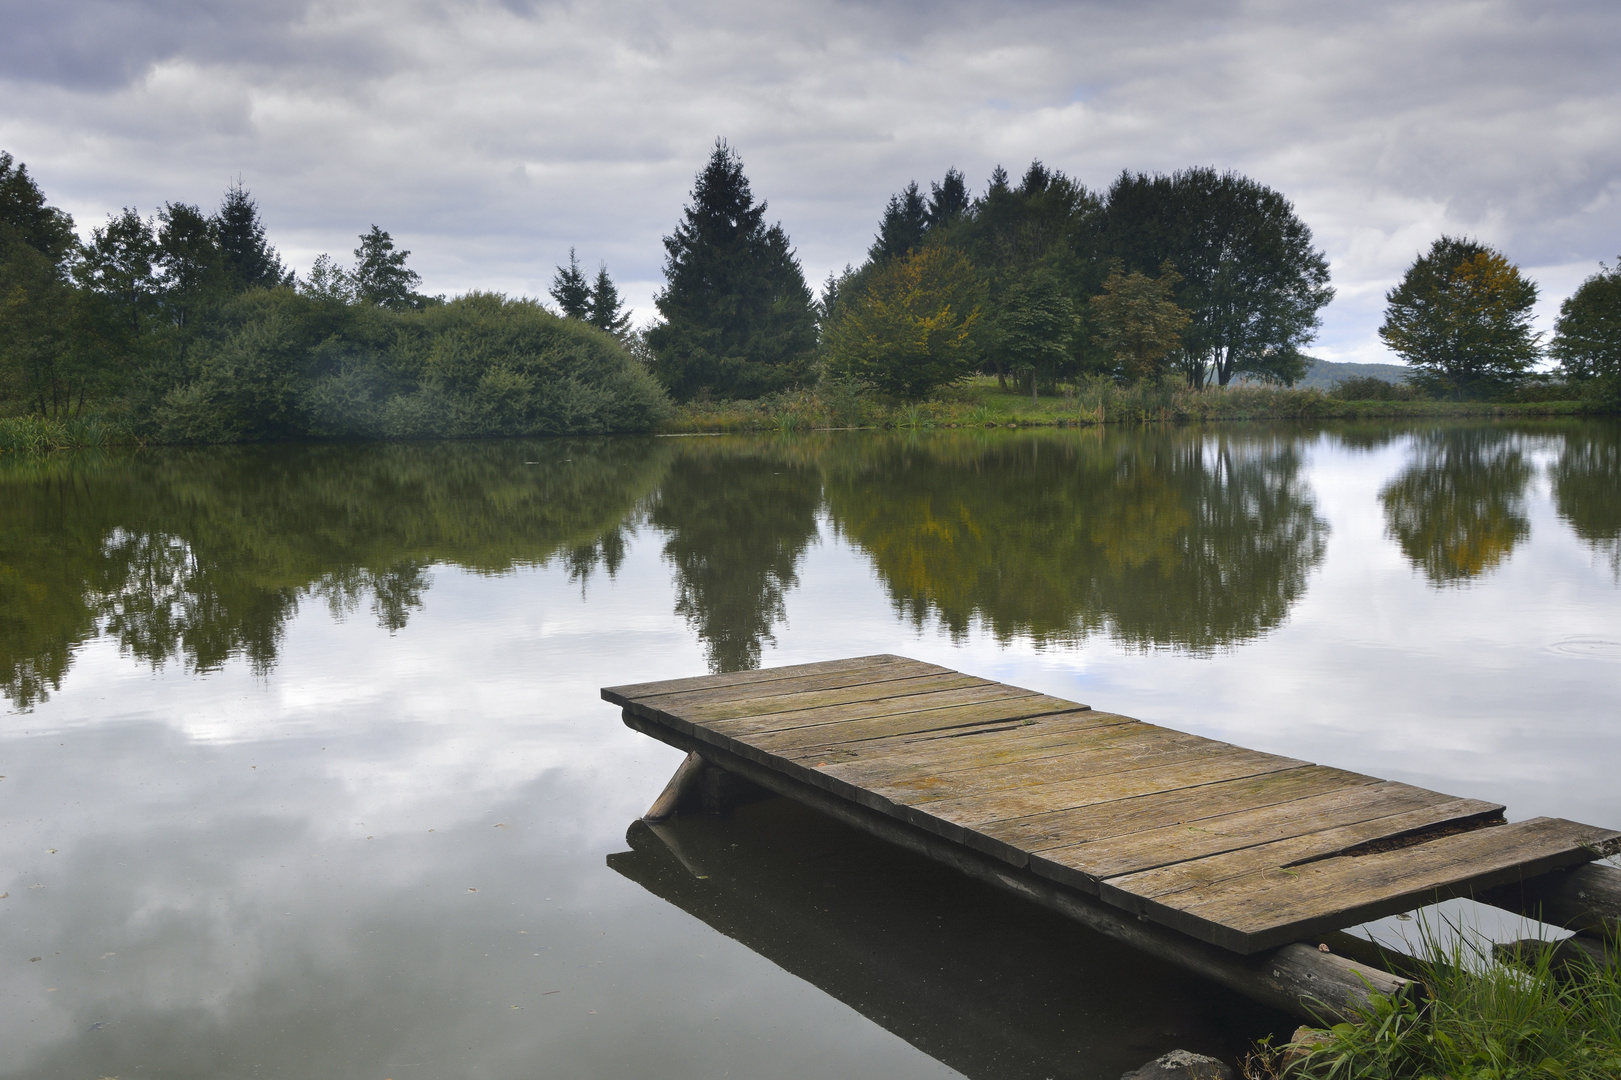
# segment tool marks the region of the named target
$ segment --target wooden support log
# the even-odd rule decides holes
[[[721,748],[705,745],[702,754],[718,767],[910,851],[944,863],[977,880],[998,886],[1082,923],[1097,932],[1215,981],[1251,998],[1323,1024],[1350,1019],[1355,1010],[1368,1005],[1371,991],[1393,996],[1407,992],[1411,984],[1405,979],[1306,944],[1292,944],[1251,956],[1237,954],[1139,918],[1078,891],[791,778]],[[627,726],[697,756],[697,741],[626,711],[622,715]]]
[[[688,754],[672,776],[664,789],[641,819],[648,822],[661,821],[673,815],[691,787],[697,783],[706,765],[705,758],[695,749],[689,749]]]
[[[1621,869],[1597,862],[1545,874],[1476,894],[1475,900],[1552,924],[1611,938],[1621,937]]]

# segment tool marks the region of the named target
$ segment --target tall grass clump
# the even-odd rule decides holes
[[[128,440],[128,434],[119,427],[94,418],[53,419],[34,415],[0,418],[0,453],[23,454],[37,454],[63,450],[98,449]]]
[[[1314,1080],[1610,1080],[1621,1077],[1621,976],[1613,949],[1607,963],[1569,954],[1551,942],[1520,951],[1515,959],[1500,963],[1460,934],[1450,947],[1439,946],[1428,933],[1414,972],[1425,993],[1412,993],[1395,999],[1375,994],[1369,1008],[1351,1022],[1308,1034],[1277,1052],[1264,1047],[1248,1063],[1245,1074],[1252,1080],[1286,1077]]]

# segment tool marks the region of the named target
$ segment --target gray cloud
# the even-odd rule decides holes
[[[1331,257],[1338,289],[1317,351],[1332,358],[1388,359],[1374,336],[1386,290],[1417,251],[1442,231],[1471,233],[1502,247],[1543,283],[1548,309],[1621,243],[1621,92],[1608,72],[1621,40],[1621,11],[1602,3],[1406,3],[887,4],[401,2],[263,3],[223,13],[186,1],[3,7],[10,42],[0,54],[0,145],[18,155],[84,226],[117,206],[180,199],[210,203],[239,172],[261,202],[275,240],[303,267],[322,249],[346,253],[372,221],[400,237],[434,290],[493,288],[538,295],[572,243],[589,263],[605,258],[645,319],[660,275],[661,245],[714,138],[724,134],[741,150],[756,188],[787,227],[813,280],[863,254],[888,193],[957,165],[979,186],[998,161],[1017,173],[1034,156],[1101,188],[1123,169],[1166,170],[1201,163],[1242,170],[1289,194]]]

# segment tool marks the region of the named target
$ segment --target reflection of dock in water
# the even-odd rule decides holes
[[[631,727],[690,752],[652,816],[667,813],[677,788],[713,767],[752,781],[878,836],[1043,904],[1110,936],[1275,1005],[1298,1012],[1341,1013],[1373,989],[1399,993],[1403,980],[1312,946],[1327,933],[1450,896],[1514,892],[1514,902],[1559,907],[1561,883],[1590,870],[1562,874],[1621,846],[1621,833],[1551,818],[1504,824],[1500,807],[1220,743],[900,657],[873,657],[604,689]]]
[[[1245,1038],[1268,1028],[1290,1029],[1283,1017],[1231,995],[1212,995],[1208,984],[1090,932],[1070,921],[830,820],[785,799],[748,804],[725,818],[686,814],[659,825],[659,836],[639,822],[626,835],[632,850],[607,856],[609,867],[850,1007],[949,1067],[975,1078],[1117,1077],[1124,1071],[1177,1046],[1232,1058],[1246,1050]]]

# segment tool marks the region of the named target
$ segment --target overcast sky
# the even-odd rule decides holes
[[[644,322],[661,279],[662,246],[717,135],[739,148],[755,190],[789,232],[812,284],[864,254],[887,196],[913,178],[923,184],[958,166],[978,192],[998,162],[1016,176],[1036,157],[1099,189],[1122,170],[1164,171],[1195,164],[1237,169],[1287,194],[1330,257],[1337,293],[1313,353],[1334,360],[1394,361],[1375,336],[1385,292],[1420,249],[1442,232],[1473,234],[1501,248],[1542,286],[1544,325],[1576,283],[1621,252],[1621,4],[1609,2],[1202,2],[1042,3],[497,2],[305,0],[0,0],[0,147],[27,163],[50,197],[86,229],[125,204],[149,211],[170,199],[212,206],[236,176],[252,191],[281,253],[302,272],[322,250],[347,258],[358,234],[375,221],[409,249],[430,293],[487,289],[541,296],[571,244],[590,268],[604,259]]]

